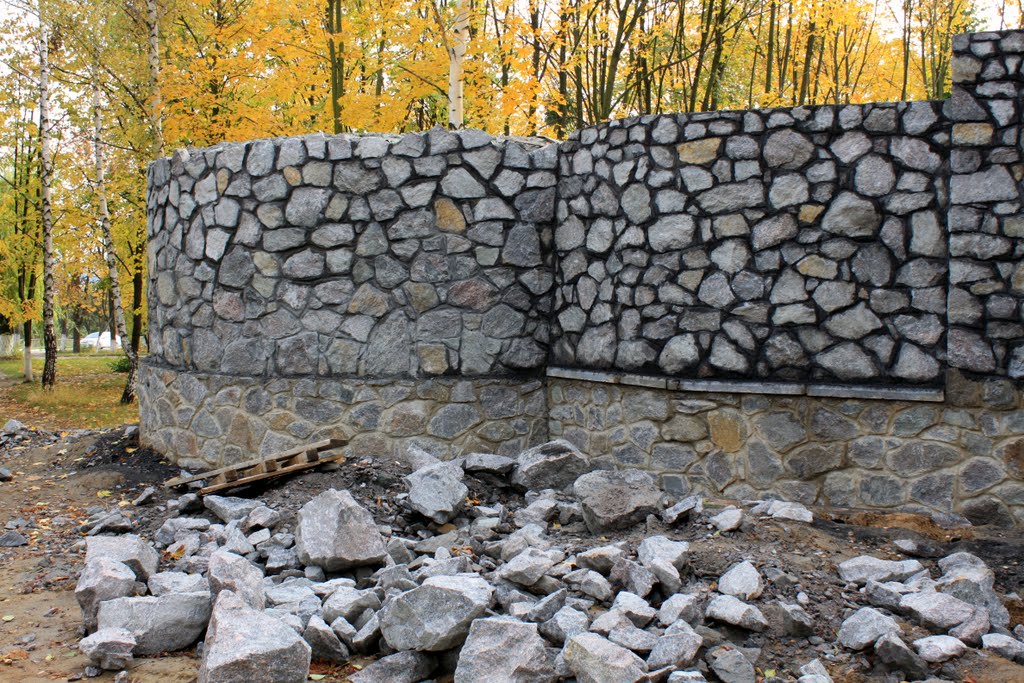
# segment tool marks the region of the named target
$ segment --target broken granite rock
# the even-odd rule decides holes
[[[203,498],[203,505],[225,523],[244,520],[254,510],[262,505],[259,501],[236,497],[229,497],[213,495],[208,495]]]
[[[983,649],[990,651],[1006,659],[1020,663],[1024,663],[1024,642],[1003,634],[992,633],[983,635],[981,639]]]
[[[0,548],[5,547],[21,547],[28,544],[28,539],[21,533],[15,530],[9,530],[0,535]]]
[[[716,595],[710,601],[705,612],[705,617],[711,619],[754,631],[765,631],[769,625],[765,617],[759,609],[742,601],[732,595]]]
[[[532,606],[526,614],[525,620],[536,623],[541,623],[553,618],[555,614],[564,607],[568,596],[568,591],[564,588],[560,588],[544,597]]]
[[[136,640],[135,655],[149,655],[180,650],[192,645],[202,634],[210,618],[211,608],[211,596],[207,592],[192,593],[174,593],[161,596],[131,597],[118,598],[101,603],[98,612],[98,629],[121,628],[132,633]]]
[[[787,603],[780,600],[776,602],[778,616],[781,623],[782,631],[787,635],[799,637],[804,637],[813,635],[814,631],[814,622],[811,616],[799,605]]]
[[[963,642],[956,638],[946,635],[936,635],[915,640],[912,644],[920,657],[925,661],[931,663],[939,663],[963,655],[967,648]]]
[[[697,516],[703,511],[703,497],[698,495],[686,497],[662,511],[662,519],[666,524],[673,525]]]
[[[519,455],[516,468],[511,479],[513,485],[523,490],[564,489],[575,482],[582,475],[590,471],[591,465],[589,459],[572,444],[564,440],[555,440],[526,450]]]
[[[311,656],[311,648],[294,630],[282,622],[250,607],[230,590],[224,590],[218,596],[204,644],[202,664],[199,673],[198,683],[250,683],[256,680],[267,683],[303,683],[308,679]]]
[[[412,509],[439,524],[443,524],[456,517],[463,508],[468,494],[468,489],[462,482],[464,472],[458,465],[448,462],[439,462],[419,469],[405,477],[409,490],[408,502]]]
[[[631,651],[606,639],[595,633],[583,633],[575,636],[568,641],[563,652],[565,662],[579,683],[630,683],[641,680],[647,672],[647,667],[644,661]]]
[[[751,562],[745,560],[734,565],[724,574],[720,578],[718,582],[718,589],[721,593],[733,596],[745,601],[758,598],[762,594],[764,586],[761,575]]]
[[[652,476],[639,470],[628,469],[624,470],[598,470],[579,477],[573,485],[573,492],[581,506],[584,520],[591,533],[597,534],[630,527],[646,519],[648,514],[657,514],[660,510],[661,492]]]
[[[627,591],[622,591],[616,596],[610,611],[621,614],[626,617],[635,625],[640,628],[646,627],[657,615],[657,611],[643,598]]]
[[[971,616],[966,620],[948,631],[947,634],[959,639],[969,646],[976,647],[981,646],[982,642],[982,636],[988,633],[991,629],[991,624],[988,610],[983,607],[974,607]]]
[[[135,592],[136,577],[134,572],[126,565],[120,562],[105,558],[94,558],[84,569],[75,588],[75,596],[82,610],[83,620],[87,633],[93,632],[97,626],[97,613],[102,602],[118,598],[132,596]]]
[[[937,590],[955,597],[971,605],[982,606],[988,609],[991,625],[998,628],[1007,628],[1009,624],[1009,612],[994,589],[994,573],[981,559],[969,553],[959,552],[942,559],[938,563],[944,575],[934,583]]]
[[[810,523],[813,521],[813,514],[804,505],[795,502],[775,500],[770,500],[762,503],[756,506],[751,510],[751,514],[768,516],[774,519],[779,519],[796,521]]]
[[[208,581],[203,575],[172,571],[170,572],[158,572],[150,577],[148,584],[150,594],[157,597],[171,593],[206,592],[210,592],[210,586]]]
[[[901,671],[913,678],[918,679],[926,678],[929,672],[927,663],[904,643],[897,633],[887,633],[879,638],[874,645],[876,656],[891,669]]]
[[[525,587],[533,586],[557,563],[564,559],[564,553],[557,549],[545,550],[529,547],[510,560],[498,570],[497,577]]]
[[[299,560],[306,565],[315,565],[332,572],[368,565],[383,564],[387,554],[383,539],[370,512],[358,504],[347,490],[340,491],[331,489],[315,497],[303,506],[298,513],[295,534],[295,550]]]
[[[615,562],[627,556],[626,550],[619,546],[615,545],[607,545],[594,548],[577,554],[576,559],[577,566],[583,569],[590,569],[598,572],[606,576],[609,575]]]
[[[693,663],[699,650],[703,644],[703,637],[696,633],[686,621],[679,620],[668,627],[665,632],[659,639],[647,659],[647,667],[653,671],[667,666],[682,667],[688,666]]]
[[[705,657],[708,664],[719,680],[725,683],[754,683],[756,680],[754,666],[744,655],[735,648],[724,646],[717,646],[709,651]]]
[[[310,618],[303,632],[302,636],[311,649],[313,659],[334,662],[347,662],[351,654],[330,626],[319,616],[314,614]]]
[[[433,656],[429,654],[415,651],[403,651],[382,658],[369,664],[361,670],[349,676],[350,683],[418,683],[428,678],[437,665]]]
[[[659,637],[655,633],[638,628],[627,620],[620,620],[606,635],[607,639],[612,642],[640,655],[647,655],[653,650],[657,643]]]
[[[901,599],[899,605],[901,610],[923,625],[933,629],[945,631],[970,619],[976,608],[948,594],[933,592],[918,592],[905,595]]]
[[[139,536],[131,534],[116,536],[94,536],[86,539],[86,565],[97,558],[103,558],[123,563],[133,571],[139,581],[148,581],[149,576],[157,571],[159,560],[159,553]]]
[[[262,610],[266,605],[262,570],[245,558],[223,550],[218,550],[210,556],[208,571],[209,587],[215,597],[223,590],[230,590],[241,600],[253,609]]]
[[[466,473],[500,476],[506,475],[516,467],[517,463],[515,459],[496,454],[486,453],[471,453],[461,458],[461,467]]]
[[[702,613],[699,608],[699,596],[690,594],[676,593],[664,601],[658,611],[658,621],[663,626],[668,626],[681,619],[693,626],[700,617]]]
[[[454,677],[455,683],[518,683],[528,681],[540,683],[553,682],[558,679],[554,669],[553,658],[549,658],[545,643],[538,633],[536,624],[523,622],[507,617],[492,617],[477,620],[472,623],[467,637],[460,651]]]
[[[421,586],[386,600],[379,613],[381,631],[386,643],[396,650],[442,651],[457,646],[464,640],[473,621],[482,616],[492,603],[494,588],[478,575],[461,574],[452,576],[437,576],[426,579]]]
[[[367,609],[375,612],[382,606],[379,598],[374,591],[369,589],[363,590],[345,586],[334,591],[323,604],[323,617],[327,622],[332,623],[340,617],[353,624]]]
[[[404,455],[406,463],[412,471],[441,462],[437,457],[418,446],[414,444],[410,444],[407,448]]]
[[[565,606],[560,609],[548,620],[539,626],[539,631],[544,637],[558,645],[562,645],[574,636],[587,631],[590,625],[590,620],[587,614],[572,607]]]
[[[844,581],[861,585],[865,585],[869,579],[882,583],[890,581],[902,581],[925,569],[918,560],[888,561],[864,555],[844,561],[838,565],[839,574]]]
[[[839,630],[837,637],[840,643],[845,647],[852,650],[862,650],[875,642],[881,637],[890,633],[899,634],[901,630],[896,621],[871,607],[864,607],[857,611],[843,622]]]
[[[132,633],[124,629],[118,628],[108,628],[96,632],[80,641],[79,650],[96,666],[103,670],[116,671],[127,669],[133,661],[133,652],[136,646],[136,640]]]
[[[737,508],[730,506],[710,518],[710,523],[722,532],[727,532],[736,530],[740,528],[743,522],[744,516],[743,512]]]

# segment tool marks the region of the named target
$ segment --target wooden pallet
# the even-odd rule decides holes
[[[164,487],[173,487],[204,479],[208,484],[198,492],[202,495],[246,485],[259,481],[274,478],[342,459],[344,455],[340,452],[331,452],[347,444],[347,440],[339,439],[329,439],[293,449],[261,459],[238,463],[187,477],[177,477],[167,481]]]

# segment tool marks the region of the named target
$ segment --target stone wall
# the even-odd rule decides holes
[[[349,439],[346,454],[400,459],[410,443],[446,458],[467,452],[493,452],[511,455],[548,440],[545,386],[541,380],[434,378],[430,379],[290,378],[264,378],[180,371],[146,364],[140,378],[139,396],[142,406],[141,432],[145,442],[184,466],[200,468],[248,460],[328,437]]]
[[[479,131],[435,132],[398,136],[315,136],[223,145],[204,150],[184,150],[150,168],[149,259],[152,283],[149,293],[151,365],[249,377],[354,376],[366,377],[483,376],[512,374],[543,367],[547,356],[550,273],[549,227],[555,190],[556,148],[527,141],[496,139]]]
[[[555,365],[658,372],[673,376],[939,384],[945,350],[946,244],[944,227],[949,128],[940,103],[919,102],[648,117],[618,121],[584,130],[562,146],[556,232]]]
[[[611,122],[581,131],[563,143],[436,130],[423,134],[311,136],[184,150],[151,166],[149,179],[150,355],[143,364],[140,393],[143,441],[182,463],[221,465],[327,436],[349,437],[351,453],[396,456],[411,441],[445,457],[476,449],[512,454],[551,437],[567,437],[595,456],[659,472],[668,489],[860,506],[921,508],[1007,523],[1024,522],[1024,403],[1015,380],[1024,378],[1024,194],[1020,141],[1024,32],[979,33],[955,39],[951,100],[653,116]]]
[[[676,391],[613,383],[552,377],[547,380],[551,436],[571,440],[587,453],[612,454],[617,467],[639,468],[659,474],[664,488],[679,496],[693,492],[742,499],[775,497],[804,503],[962,514],[975,523],[1008,526],[1024,523],[1024,401],[1011,383],[978,384],[961,379],[947,404],[884,400]]]
[[[953,367],[988,375],[1007,375],[1017,379],[1024,377],[1024,332],[1021,303],[1024,292],[1024,199],[1020,182],[1024,174],[1021,147],[1021,103],[1024,87],[1021,64],[1024,59],[1024,32],[963,34],[954,40],[952,68],[954,87],[949,105],[952,127],[950,207],[949,214],[950,275],[949,304],[949,364]]]

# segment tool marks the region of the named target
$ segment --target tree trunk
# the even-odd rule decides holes
[[[141,260],[142,256],[145,252],[145,243],[138,244],[138,252],[134,261],[135,267],[133,275],[132,314],[131,348],[137,357],[139,353],[142,334],[142,318],[144,271]]]
[[[44,268],[43,287],[43,329],[45,356],[42,383],[43,389],[52,389],[56,383],[57,344],[54,328],[54,272],[53,233],[51,201],[51,188],[52,162],[49,111],[49,76],[48,31],[41,17],[39,45],[40,73],[39,79],[40,141],[40,202],[43,238],[43,264]]]
[[[330,71],[331,93],[331,108],[333,133],[338,134],[344,132],[341,115],[341,99],[344,95],[344,66],[343,47],[340,43],[342,39],[342,0],[327,0],[327,27]]]
[[[129,360],[129,370],[125,388],[121,398],[121,403],[128,404],[135,402],[138,357],[133,348],[127,333],[118,274],[116,257],[106,192],[102,113],[99,84],[93,81],[94,156],[95,181],[102,240],[110,281],[110,299],[112,311],[113,328],[110,348],[114,348],[114,336],[119,336],[122,349]]]
[[[456,15],[453,39],[448,48],[450,66],[449,71],[448,97],[449,101],[449,128],[454,129],[461,129],[464,125],[464,93],[463,68],[469,40],[470,7],[467,0],[456,0]]]
[[[23,350],[23,374],[25,382],[34,382],[34,377],[31,354],[32,336],[32,321],[26,321],[23,325],[23,337],[24,341]]]
[[[154,158],[163,157],[165,144],[162,130],[163,114],[162,98],[160,88],[159,20],[157,0],[146,0],[148,37],[148,60],[151,95],[150,111]]]

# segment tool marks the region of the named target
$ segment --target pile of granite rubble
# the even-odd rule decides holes
[[[412,682],[452,677],[456,683],[572,681],[602,683],[642,681],[752,683],[756,681],[826,683],[833,680],[821,658],[807,656],[786,671],[755,670],[759,650],[748,638],[767,635],[819,644],[806,653],[861,653],[886,680],[929,680],[942,663],[975,648],[1024,663],[1024,631],[1009,632],[1009,614],[994,587],[994,574],[978,557],[962,552],[940,559],[936,578],[917,560],[890,561],[861,555],[838,565],[839,577],[869,605],[850,611],[836,634],[817,626],[809,611],[818,597],[798,592],[792,602],[761,599],[767,584],[786,574],[741,560],[710,584],[695,580],[689,544],[661,534],[644,537],[636,546],[608,541],[649,524],[652,515],[669,528],[697,524],[724,535],[764,517],[811,523],[812,513],[798,504],[768,501],[726,509],[708,517],[698,496],[671,502],[648,474],[634,470],[594,470],[595,463],[563,440],[524,451],[517,459],[477,453],[443,463],[413,446],[408,453],[407,493],[397,502],[425,523],[416,534],[381,523],[346,490],[328,490],[307,501],[293,520],[256,500],[185,493],[167,506],[169,517],[149,541],[132,533],[88,536],[85,566],[76,589],[86,632],[79,649],[93,661],[86,675],[129,668],[136,657],[200,646],[200,683],[306,682],[312,659],[338,663],[373,660],[351,675],[352,682]],[[467,500],[466,474],[524,493],[520,508]],[[594,543],[572,554],[559,544],[559,532],[575,525]],[[909,640],[904,633],[923,629],[932,635]]]

